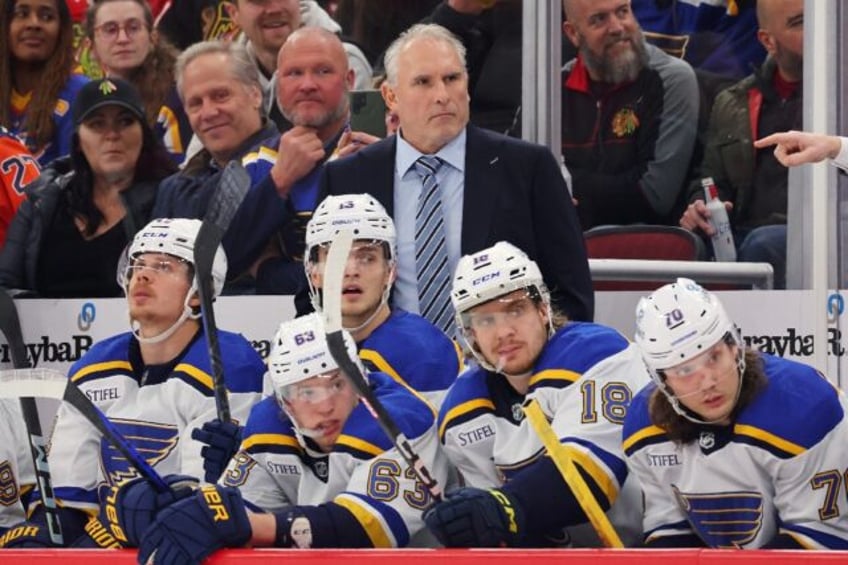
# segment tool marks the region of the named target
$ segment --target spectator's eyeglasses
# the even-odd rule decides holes
[[[140,31],[147,29],[146,23],[136,18],[131,19],[127,20],[122,24],[114,21],[106,22],[94,28],[95,31],[100,37],[109,41],[113,41],[117,39],[122,29],[129,40],[133,39]]]

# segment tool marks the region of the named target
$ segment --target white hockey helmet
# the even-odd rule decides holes
[[[537,264],[521,250],[510,243],[502,241],[491,247],[472,254],[463,256],[458,262],[452,283],[451,300],[456,313],[456,324],[480,364],[489,370],[494,370],[493,366],[484,359],[474,346],[473,339],[468,330],[465,314],[472,308],[518,290],[527,289],[531,296],[540,300],[548,310],[548,325],[549,334],[553,332],[549,293]]]
[[[194,246],[202,222],[196,219],[176,218],[160,218],[150,222],[137,233],[122,255],[118,265],[117,274],[117,282],[127,294],[129,282],[127,273],[136,257],[145,253],[161,253],[173,256],[182,260],[189,264],[194,272],[190,287],[184,301],[184,313],[174,325],[163,333],[153,337],[141,337],[135,322],[131,320],[134,332],[140,341],[153,343],[167,339],[186,318],[197,319],[200,315],[199,311],[195,311],[188,305],[198,289],[198,280],[194,264]],[[212,272],[214,297],[219,296],[223,288],[227,272],[227,260],[223,248],[219,245],[214,258]]]
[[[325,330],[322,318],[318,313],[312,313],[280,324],[272,345],[267,362],[269,375],[278,401],[283,406],[288,386],[313,377],[326,374],[339,368],[330,351],[325,335]],[[356,363],[360,363],[355,342],[348,332],[343,330],[344,340],[348,354]],[[361,365],[362,374],[367,374]]]
[[[375,198],[368,194],[347,194],[336,196],[328,196],[319,204],[307,225],[305,238],[306,250],[304,260],[312,303],[317,311],[322,308],[320,292],[314,287],[310,275],[318,260],[318,247],[332,242],[338,232],[342,230],[352,230],[355,234],[354,239],[387,243],[390,266],[394,266],[396,259],[396,229],[393,221],[384,208]],[[391,288],[389,284],[384,290],[383,302],[387,301]]]
[[[384,208],[375,198],[368,194],[345,194],[347,195],[328,196],[318,205],[307,225],[305,240],[307,252],[305,256],[309,258],[314,248],[331,242],[340,230],[352,230],[355,234],[354,239],[385,242],[389,244],[390,260],[396,258],[396,229],[393,221]]]

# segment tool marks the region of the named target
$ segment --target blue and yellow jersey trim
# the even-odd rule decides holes
[[[735,440],[763,448],[780,458],[789,458],[800,454],[818,444],[844,419],[845,415],[837,390],[813,368],[790,360],[779,358],[761,353],[764,371],[767,377],[767,383],[737,417],[734,428]]]
[[[334,498],[333,502],[350,512],[362,527],[374,548],[383,548],[402,547],[409,544],[409,532],[403,519],[397,511],[389,505],[371,498],[351,492],[343,492]]]
[[[587,454],[566,443],[565,449],[576,465],[584,470],[598,487],[606,498],[611,506],[617,498],[619,492],[618,487],[607,472],[602,468]]]
[[[435,408],[415,389],[408,384],[394,368],[378,351],[371,349],[362,349],[357,353],[363,362],[372,364],[376,370],[388,375],[426,405],[427,405],[435,419],[437,415]]]
[[[303,453],[303,448],[294,436],[278,433],[258,433],[246,437],[242,442],[240,450],[250,454],[263,453],[287,454],[300,455]]]
[[[102,378],[118,375],[122,375],[131,378],[133,377],[133,369],[131,365],[128,361],[107,361],[84,366],[73,373],[70,380],[79,386],[86,383]]]
[[[666,442],[668,441],[667,435],[665,430],[655,425],[650,425],[636,431],[628,436],[624,438],[622,447],[626,455],[630,456],[637,451],[649,445]]]
[[[337,439],[332,451],[347,453],[358,459],[369,460],[387,451],[384,447],[351,435],[341,434]]]
[[[443,444],[446,430],[452,427],[473,419],[485,413],[494,413],[495,409],[494,403],[489,398],[476,398],[465,402],[449,409],[441,420],[438,431],[440,440]]]
[[[529,381],[528,390],[532,391],[538,388],[555,388],[560,389],[569,386],[581,378],[582,374],[565,369],[546,369],[531,376]]]
[[[172,377],[181,380],[205,396],[214,396],[214,384],[213,377],[208,373],[200,369],[193,365],[186,363],[178,363],[175,367],[172,373]]]
[[[246,167],[259,162],[264,162],[272,165],[276,162],[278,153],[275,149],[264,145],[261,145],[254,151],[249,152],[242,157],[242,165]]]

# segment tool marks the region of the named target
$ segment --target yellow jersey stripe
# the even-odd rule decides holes
[[[664,434],[665,432],[663,429],[654,425],[646,427],[633,434],[624,441],[622,446],[624,451],[628,450],[634,444],[648,437]]]
[[[185,363],[181,363],[175,367],[174,372],[179,371],[184,373],[191,377],[210,390],[214,389],[213,379],[212,376],[192,365]]]
[[[541,381],[546,380],[564,380],[572,383],[578,380],[581,376],[578,372],[561,369],[547,369],[535,374],[530,378],[529,383],[531,387]]]
[[[487,408],[494,411],[494,404],[489,398],[480,398],[465,402],[455,407],[448,411],[439,429],[439,438],[443,437],[447,425],[453,420],[471,411],[481,408]]]
[[[385,450],[371,443],[353,436],[341,434],[336,441],[336,444],[339,444],[351,447],[357,450],[376,456],[382,454]]]
[[[736,424],[734,427],[734,433],[751,437],[776,447],[781,450],[794,455],[798,455],[806,451],[804,447],[779,437],[764,430],[750,425]]]
[[[112,362],[96,363],[88,366],[81,369],[71,377],[71,381],[75,382],[85,377],[86,376],[96,372],[122,369],[132,373],[132,367],[130,363],[126,361],[110,361]]]
[[[373,514],[370,510],[355,502],[352,498],[346,497],[337,497],[332,501],[352,513],[357,520],[362,526],[375,548],[391,548],[394,546],[388,533],[380,522]]]
[[[300,450],[300,446],[295,438],[281,434],[256,434],[248,437],[242,443],[241,449],[246,450],[256,445],[278,445],[289,446]]]
[[[435,408],[430,404],[428,400],[424,397],[416,390],[409,385],[385,359],[380,353],[375,350],[367,349],[361,349],[358,354],[363,361],[370,361],[380,371],[387,374],[409,391],[417,398],[427,405],[435,418],[437,415]]]

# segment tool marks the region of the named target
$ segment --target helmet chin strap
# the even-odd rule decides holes
[[[141,336],[141,325],[139,321],[130,318],[131,330],[136,339],[143,344],[154,344],[162,342],[172,336],[187,319],[197,319],[201,316],[200,312],[194,314],[189,304],[191,298],[194,294],[196,287],[194,282],[186,295],[183,306],[183,311],[178,319],[172,325],[162,332],[154,336],[148,337]]]
[[[390,286],[386,285],[382,294],[380,303],[378,305],[367,319],[361,324],[354,327],[350,327],[342,325],[343,329],[352,334],[354,334],[366,327],[373,321],[381,310],[383,306],[388,304],[388,300],[390,292]]]

